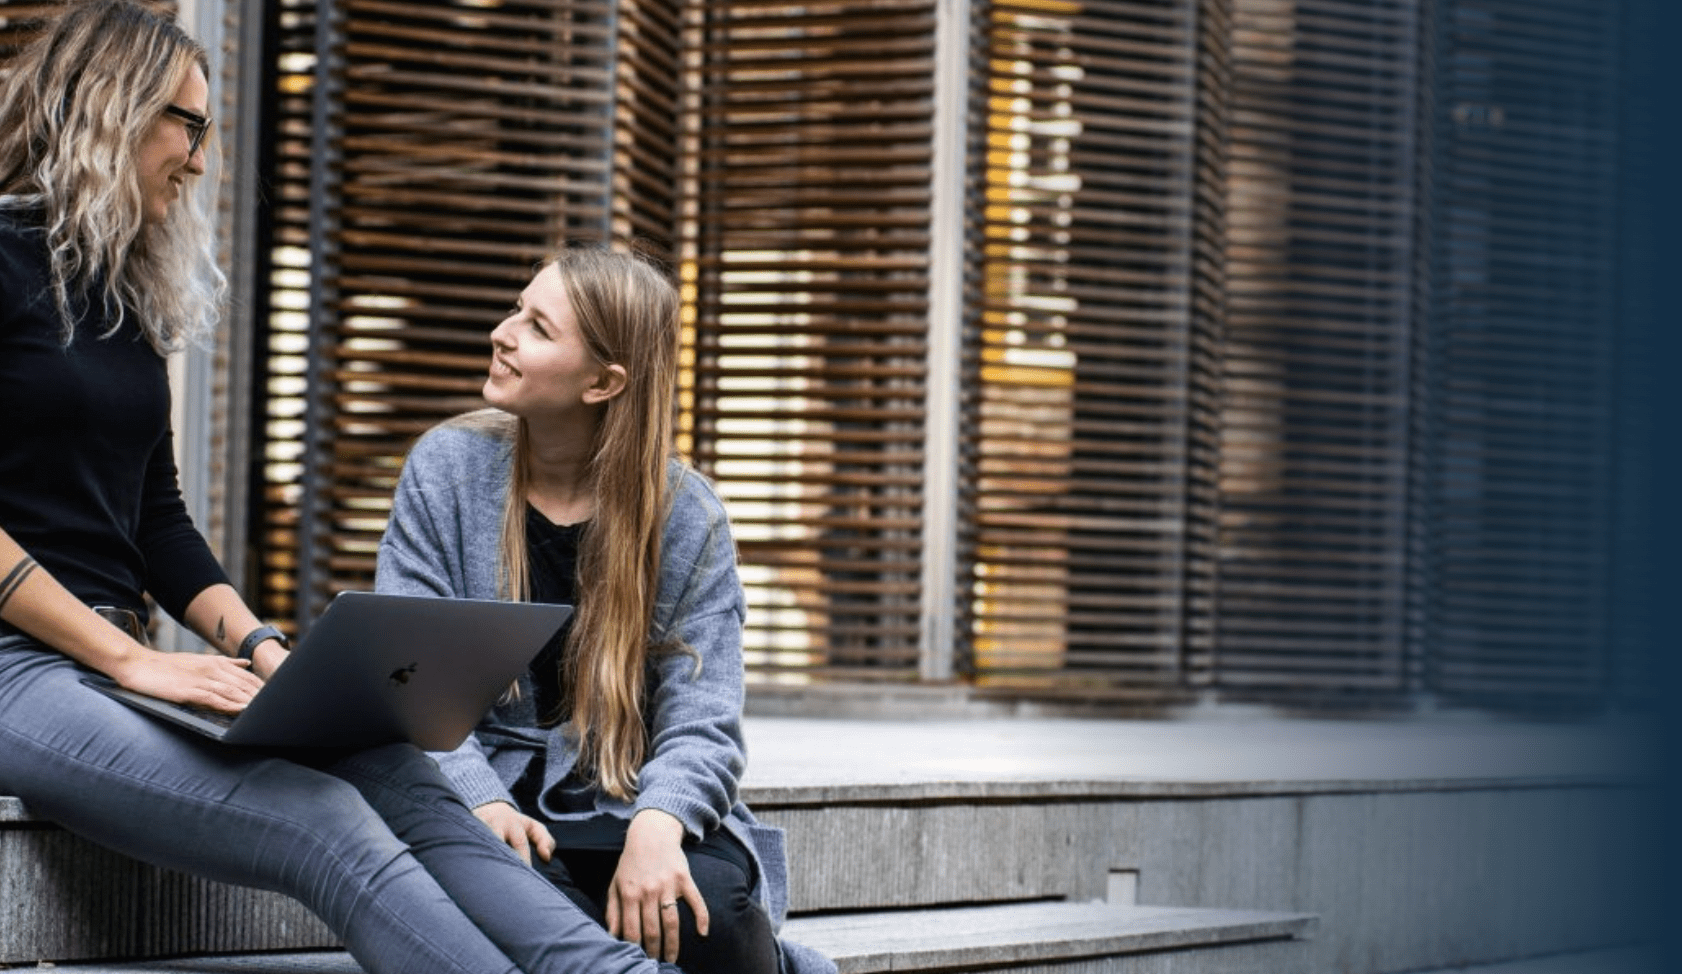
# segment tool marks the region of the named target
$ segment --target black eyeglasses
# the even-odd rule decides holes
[[[173,105],[165,106],[165,113],[182,120],[190,138],[189,158],[198,151],[212,125],[213,119],[195,112]]]

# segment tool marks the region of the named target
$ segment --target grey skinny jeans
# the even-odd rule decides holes
[[[278,891],[297,898],[319,915],[369,974],[653,974],[676,969],[653,962],[640,948],[615,940],[480,824],[425,754],[404,744],[326,760],[317,767],[216,744],[137,713],[78,682],[84,671],[66,657],[22,636],[0,637],[0,791],[20,797],[31,811],[95,842],[146,862],[229,883]]]

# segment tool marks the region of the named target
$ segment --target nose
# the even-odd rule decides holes
[[[512,335],[513,331],[510,322],[514,319],[510,316],[504,318],[490,333],[490,341],[494,349],[501,350],[506,350],[513,347]]]
[[[202,145],[191,153],[186,163],[185,167],[188,172],[196,176],[202,176],[205,171],[205,151]]]

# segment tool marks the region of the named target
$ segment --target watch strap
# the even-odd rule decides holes
[[[283,648],[289,648],[289,642],[283,633],[272,625],[263,625],[254,630],[243,639],[236,654],[239,659],[250,661],[257,646],[262,642],[269,639],[273,639],[279,642]]]

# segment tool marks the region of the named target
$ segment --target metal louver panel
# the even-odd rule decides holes
[[[1043,694],[1174,697],[1206,662],[1212,561],[1215,343],[1218,314],[1220,158],[1218,140],[1199,141],[1199,128],[1218,121],[1216,102],[1200,101],[1200,50],[1225,30],[1225,5],[1181,0],[994,0],[989,17],[985,285],[979,367],[967,445],[978,467],[974,490],[974,673],[980,686]]]
[[[694,313],[693,456],[726,497],[737,536],[748,595],[747,660],[755,679],[781,679],[792,673],[903,680],[918,676],[926,336],[929,283],[932,76],[936,7],[930,0],[827,0],[795,6],[758,0],[702,0],[688,7],[696,95],[689,124],[695,150],[690,172],[693,209],[685,242]]]
[[[1407,687],[1403,624],[1409,323],[1411,314],[1416,38],[1415,5],[1397,0],[1234,1],[1222,428],[1216,681],[1229,692],[1262,687],[1293,693],[1399,692]]]
[[[1436,11],[1431,304],[1423,325],[1419,511],[1422,643],[1429,651],[1428,686],[1437,696],[1461,702],[1563,698],[1594,702],[1608,689],[1608,584],[1611,525],[1618,156],[1616,65],[1620,25],[1616,9],[1588,0],[1536,4],[1517,0],[1443,0]]]
[[[487,359],[487,337],[544,256],[568,242],[609,240],[615,229],[668,241],[674,236],[670,106],[677,99],[670,10],[654,4],[525,0],[497,4],[342,0],[333,6],[298,5],[289,20],[295,51],[281,56],[282,117],[296,135],[276,180],[285,219],[277,220],[280,275],[272,301],[271,382],[288,386],[270,409],[297,414],[270,424],[271,527],[265,557],[272,567],[265,610],[307,622],[335,590],[371,587],[377,545],[402,457],[415,436],[446,416],[477,407]],[[334,18],[323,38],[328,65],[304,53],[312,13]],[[614,75],[620,28],[655,36]],[[314,95],[314,142],[304,98],[284,102],[289,89]],[[282,579],[300,577],[308,598],[290,598]],[[641,125],[665,115],[667,132],[644,132]]]

